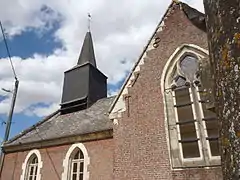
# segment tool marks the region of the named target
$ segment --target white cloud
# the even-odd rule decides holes
[[[31,108],[31,107],[24,111],[25,114],[29,116],[36,115],[40,117],[46,116],[49,115],[55,111],[52,110],[55,110],[59,108],[59,105],[55,103],[50,104],[49,106],[45,107],[39,107]]]
[[[62,89],[63,72],[75,64],[77,60],[85,33],[87,29],[87,13],[91,11],[92,17],[92,29],[98,66],[102,72],[109,77],[109,83],[116,84],[124,78],[127,71],[129,71],[139,55],[150,35],[171,1],[171,0],[164,1],[154,0],[150,1],[146,0],[120,0],[80,0],[41,0],[37,1],[27,0],[9,0],[0,3],[0,17],[7,31],[12,37],[30,29],[34,29],[41,33],[45,30],[51,27],[52,23],[57,20],[61,19],[60,27],[54,37],[63,44],[63,49],[58,49],[51,56],[38,55],[25,59],[18,57],[13,57],[13,61],[15,65],[20,81],[19,93],[17,101],[16,112],[23,112],[28,115],[44,116],[55,110],[60,102]],[[13,81],[11,69],[7,59],[0,59],[0,81],[1,87],[13,89]],[[7,113],[9,108],[10,98],[7,98],[0,103],[0,113]],[[189,3],[202,10],[201,1],[197,0],[188,0]],[[43,103],[50,107],[32,107],[33,104]],[[0,95],[7,95],[5,93],[0,91]],[[110,91],[110,94],[116,94],[116,92]],[[125,63],[121,63],[124,59]]]
[[[10,0],[8,1],[1,1],[0,6],[0,14],[1,20],[4,24],[9,35],[14,35],[19,34],[23,31],[28,29],[26,28],[38,28],[38,30],[44,29],[49,25],[55,20],[59,17],[58,13],[52,11],[47,13],[42,8],[44,7],[45,3],[44,1],[37,1],[27,0],[23,1],[19,0]]]

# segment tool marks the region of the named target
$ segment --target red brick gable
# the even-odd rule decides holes
[[[110,110],[110,117],[114,122],[114,140],[115,144],[114,169],[114,179],[118,180],[133,179],[146,179],[150,180],[154,179],[158,180],[165,179],[163,180],[202,179],[208,179],[217,180],[222,177],[220,169],[211,168],[207,170],[203,168],[188,169],[176,170],[172,168],[168,135],[167,126],[165,119],[165,115],[163,97],[161,86],[161,79],[166,62],[175,51],[176,49],[184,44],[192,44],[208,50],[206,33],[201,29],[193,24],[183,9],[182,4],[173,2],[170,6],[157,28],[132,71],[129,77],[125,83],[118,97]]]

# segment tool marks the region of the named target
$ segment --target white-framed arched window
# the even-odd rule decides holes
[[[41,155],[39,150],[35,149],[36,150],[31,150],[26,157],[24,163],[22,165],[22,174],[20,178],[20,180],[40,180],[41,178],[41,174],[40,172],[43,165],[43,163],[41,159]]]
[[[88,166],[90,161],[87,151],[87,150],[83,144],[82,143],[78,143],[72,145],[67,152],[67,153],[63,162],[64,171],[63,172],[62,176],[62,180],[88,180],[89,178]]]
[[[218,122],[214,111],[208,108],[208,103],[206,97],[207,92],[201,85],[199,66],[202,61],[208,61],[208,54],[206,50],[194,45],[183,45],[177,49],[168,61],[164,69],[162,77],[162,91],[164,96],[165,112],[165,117],[169,139],[170,152],[172,165],[174,168],[206,166],[219,165],[220,163],[218,140]]]

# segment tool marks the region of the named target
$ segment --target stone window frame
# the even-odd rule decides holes
[[[37,176],[36,180],[41,180],[41,170],[43,166],[43,162],[42,160],[40,151],[36,149],[32,150],[31,150],[26,157],[24,163],[22,165],[22,173],[20,177],[20,180],[26,180],[26,174],[28,171],[29,161],[34,154],[37,157],[38,161]]]
[[[206,130],[202,130],[205,128],[197,129],[196,128],[197,135],[200,139],[199,149],[200,153],[200,158],[183,158],[183,154],[182,149],[179,145],[179,136],[176,123],[176,111],[174,107],[174,99],[171,93],[166,93],[165,90],[170,88],[171,84],[170,80],[176,70],[176,66],[179,61],[184,57],[188,55],[194,56],[200,61],[205,58],[209,57],[208,51],[196,45],[190,44],[183,44],[182,46],[178,47],[175,51],[170,57],[164,67],[161,79],[161,86],[163,97],[164,108],[165,122],[166,135],[168,144],[169,155],[172,167],[175,169],[179,169],[189,167],[202,167],[217,166],[221,164],[220,160],[220,156],[213,156],[212,157],[209,142],[203,138],[208,136]],[[202,104],[199,103],[198,107],[192,108],[194,116],[201,115],[200,119],[204,116],[201,108]],[[200,120],[201,124],[206,128],[205,122]],[[194,112],[194,108],[198,110],[198,113]],[[198,98],[201,96],[197,93]],[[192,104],[195,106],[195,103]]]
[[[72,156],[76,151],[78,149],[83,152],[84,158],[84,167],[83,176],[83,180],[89,180],[89,174],[88,167],[90,163],[90,156],[89,158],[88,153],[86,147],[81,143],[77,143],[72,145],[71,146],[68,150],[66,154],[65,159],[63,161],[63,166],[64,170],[62,174],[62,180],[70,180],[71,176],[71,164]]]

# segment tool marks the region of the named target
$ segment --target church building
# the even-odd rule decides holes
[[[91,32],[86,33],[78,61],[75,66],[65,72],[61,104],[59,109],[5,143],[2,148],[5,154],[0,180],[218,180],[222,179],[218,140],[218,122],[209,98],[209,92],[203,85],[203,81],[210,82],[211,78],[200,70],[206,68],[209,63],[207,34],[204,14],[181,2],[174,1],[170,5],[150,38],[125,81],[117,96],[107,97],[107,78],[97,67],[94,51],[94,45]]]

